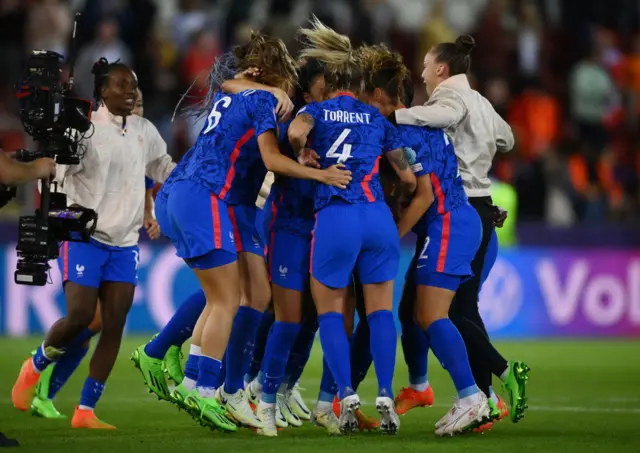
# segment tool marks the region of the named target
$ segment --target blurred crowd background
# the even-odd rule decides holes
[[[416,83],[416,105],[425,102],[426,94],[420,79],[423,55],[435,43],[454,40],[460,34],[472,34],[476,40],[471,76],[473,85],[492,101],[497,111],[511,124],[517,139],[514,152],[496,158],[493,170],[494,177],[516,190],[518,219],[568,227],[580,223],[634,223],[640,216],[640,29],[640,2],[633,0],[0,0],[0,148],[9,151],[30,145],[16,116],[15,85],[28,50],[46,48],[68,56],[74,11],[84,13],[78,27],[77,94],[87,98],[93,97],[92,63],[102,56],[130,64],[137,72],[145,100],[145,115],[158,127],[176,161],[189,149],[200,127],[178,115],[172,122],[175,107],[183,92],[202,90],[206,79],[204,75],[217,55],[247,39],[251,29],[259,29],[283,38],[293,54],[297,50],[295,31],[314,13],[328,25],[350,36],[354,45],[383,42],[402,53]],[[33,208],[34,196],[23,192],[14,208],[2,212],[8,216]]]

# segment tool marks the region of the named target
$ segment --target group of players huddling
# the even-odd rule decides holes
[[[123,221],[126,230],[155,229],[154,220],[145,215],[144,175],[164,184],[155,199],[155,216],[160,229],[198,278],[201,288],[180,305],[167,326],[148,343],[137,348],[132,357],[150,391],[181,408],[204,426],[229,432],[245,426],[264,436],[278,436],[278,430],[311,420],[336,436],[368,428],[395,435],[401,426],[399,416],[414,408],[433,404],[434,395],[427,379],[427,356],[430,348],[450,375],[458,394],[453,406],[436,424],[437,436],[484,431],[508,414],[515,423],[523,417],[529,368],[520,361],[508,362],[492,347],[476,308],[479,289],[498,255],[495,229],[507,215],[490,204],[488,172],[495,151],[509,151],[514,144],[510,128],[466,81],[474,39],[466,36],[436,46],[425,56],[423,77],[430,100],[426,107],[412,107],[411,79],[400,55],[381,45],[353,49],[348,37],[340,35],[314,18],[310,27],[299,30],[303,48],[296,64],[281,40],[255,33],[248,43],[217,59],[210,76],[211,90],[201,104],[207,120],[195,144],[175,168],[167,162],[166,147],[149,121],[132,116],[137,80],[129,67],[103,60],[96,65],[96,97],[104,111],[106,125],[124,139],[140,130],[139,142],[150,148],[138,168],[124,157],[118,164],[140,181],[131,192],[132,213],[113,213],[109,222]],[[69,314],[54,325],[42,345],[25,362],[11,394],[15,407],[49,418],[62,418],[52,400],[83,358],[90,337],[103,330],[71,426],[78,428],[114,429],[94,416],[94,409],[116,358],[137,277],[137,238],[124,240],[108,232],[86,244],[62,243],[61,265]],[[400,312],[402,346],[409,373],[409,385],[394,398],[392,383],[396,360],[397,333],[392,313],[394,281],[399,270],[400,239],[412,230],[417,236],[416,252],[407,273]],[[322,377],[315,409],[309,411],[297,387],[318,330],[324,356]],[[377,420],[362,413],[357,389],[373,363],[378,382]],[[510,408],[491,389],[491,372],[504,382]],[[93,208],[102,201],[84,197],[70,182],[69,199]],[[191,337],[191,350],[183,368],[181,346]],[[468,149],[468,137],[479,135],[482,128],[484,142],[471,140],[478,150]],[[83,184],[89,187],[97,178],[88,173]],[[88,260],[99,261],[94,269],[85,269]],[[463,287],[472,301],[463,306]],[[355,310],[360,320],[354,330]],[[93,320],[101,312],[102,323]]]

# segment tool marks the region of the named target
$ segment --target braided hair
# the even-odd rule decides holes
[[[118,60],[110,64],[107,59],[102,57],[96,62],[95,62],[91,71],[94,76],[94,98],[96,102],[101,102],[101,93],[102,89],[107,82],[111,71],[114,69],[125,69],[131,72],[131,69],[125,64]]]

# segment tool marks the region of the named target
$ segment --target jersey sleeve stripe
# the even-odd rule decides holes
[[[443,273],[445,272],[445,268],[448,250],[449,241],[450,237],[450,219],[451,213],[447,212],[443,217],[442,237],[440,249],[438,257],[437,268],[436,267],[437,272]]]
[[[437,208],[438,214],[443,215],[445,212],[445,197],[439,179],[435,174],[436,173],[430,172],[430,179],[433,186],[437,202]]]
[[[225,179],[225,183],[219,194],[219,198],[224,200],[224,199],[231,187],[236,172],[235,168],[235,164],[238,157],[240,153],[242,147],[253,137],[254,133],[254,129],[250,128],[236,143],[234,149],[230,157],[230,167]]]
[[[215,249],[222,249],[222,231],[220,217],[218,199],[216,195],[212,193],[211,196],[211,208],[212,210],[214,242]]]
[[[432,172],[430,175],[430,179],[433,186],[437,202],[437,206],[438,214],[442,215],[443,226],[442,229],[442,237],[440,249],[438,257],[437,268],[437,272],[444,272],[445,268],[449,242],[450,232],[450,212],[445,212],[445,198],[439,178]]]
[[[68,279],[68,270],[69,272],[68,265],[68,251],[69,243],[65,240],[63,247],[63,282],[67,281]]]
[[[373,202],[376,201],[374,196],[370,188],[369,183],[372,179],[379,171],[379,164],[381,156],[378,156],[373,167],[371,172],[365,176],[361,184],[363,190],[366,197],[369,202]]]

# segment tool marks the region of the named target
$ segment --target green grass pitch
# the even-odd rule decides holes
[[[41,339],[0,339],[2,362],[0,370],[0,430],[21,441],[21,451],[31,452],[136,453],[189,452],[265,453],[366,452],[512,452],[615,453],[640,451],[640,341],[557,341],[500,343],[499,347],[507,357],[525,360],[531,367],[529,394],[529,410],[521,423],[501,422],[490,432],[481,435],[471,434],[454,438],[440,439],[435,437],[433,425],[452,405],[453,387],[437,361],[431,355],[429,380],[435,391],[435,407],[414,410],[401,418],[401,430],[396,437],[387,437],[377,433],[367,433],[344,438],[329,438],[322,429],[308,425],[281,431],[277,439],[265,439],[245,429],[230,435],[210,431],[198,426],[184,413],[146,393],[141,377],[128,359],[130,352],[146,339],[129,337],[124,341],[120,356],[97,410],[102,419],[119,427],[115,432],[71,430],[68,421],[46,421],[16,410],[11,406],[10,391],[22,360]],[[58,409],[70,416],[76,403],[88,365],[86,361],[57,398]],[[321,369],[320,348],[317,344],[302,380],[303,394],[311,407],[318,388]],[[366,413],[374,414],[373,402],[376,394],[375,376],[372,370],[359,391]],[[400,351],[394,386],[397,392],[406,382],[407,372]]]

